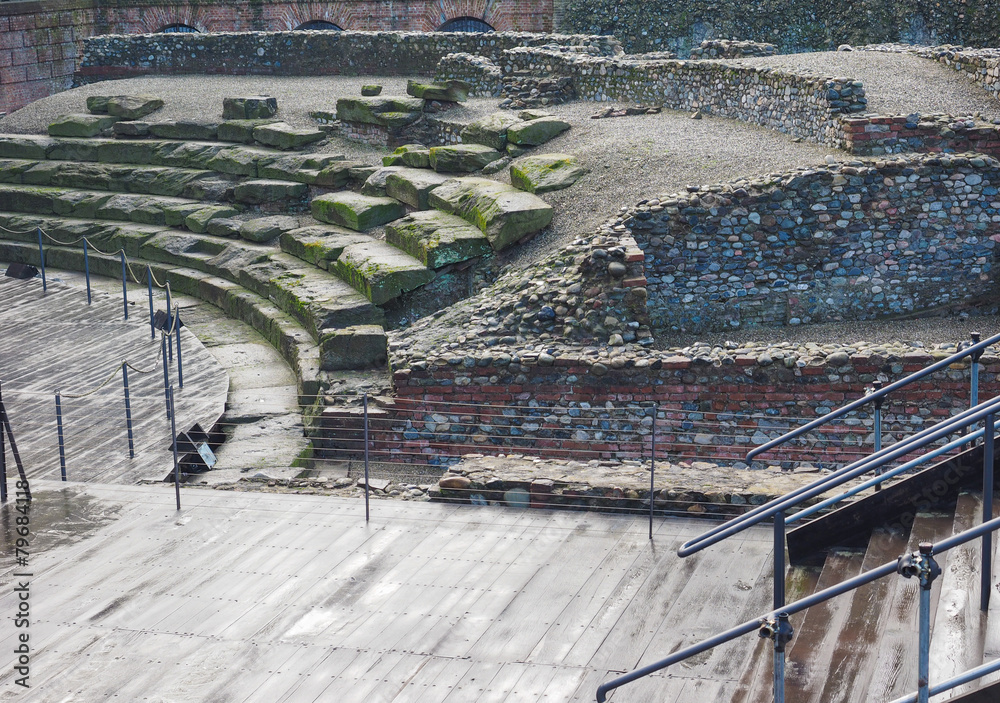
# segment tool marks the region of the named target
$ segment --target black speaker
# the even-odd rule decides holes
[[[29,279],[38,275],[38,269],[32,265],[20,263],[14,263],[9,265],[6,271],[5,276],[17,279]]]
[[[155,329],[163,330],[167,330],[171,329],[173,325],[172,316],[168,311],[159,310],[154,313],[153,324]],[[178,316],[178,327],[184,327],[184,323]]]

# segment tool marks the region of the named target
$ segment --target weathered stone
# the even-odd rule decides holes
[[[406,91],[409,95],[426,100],[431,100],[453,102],[462,102],[467,100],[471,86],[468,82],[460,80],[451,80],[440,83],[420,83],[409,79]]]
[[[361,194],[377,197],[386,197],[386,188],[387,180],[390,174],[402,170],[404,166],[387,166],[377,170],[366,179],[361,189]]]
[[[518,112],[518,117],[522,120],[528,121],[538,119],[544,117],[548,117],[553,116],[551,112],[538,109],[526,109]]]
[[[424,263],[428,268],[435,269],[483,255],[492,251],[488,241],[480,230],[459,217],[434,210],[413,213],[386,226],[386,240]]]
[[[459,144],[455,145],[432,147],[430,151],[430,165],[435,171],[453,173],[470,173],[481,169],[488,164],[501,158],[502,154],[494,149],[480,144]]]
[[[337,118],[341,121],[376,125],[394,128],[401,127],[415,122],[423,116],[423,101],[415,98],[381,97],[342,98],[337,101]]]
[[[341,188],[345,186],[354,179],[355,170],[361,166],[358,162],[348,161],[334,161],[317,172],[314,184],[320,186],[331,188]]]
[[[254,242],[266,243],[278,237],[285,232],[293,230],[299,227],[297,220],[292,217],[279,215],[252,219],[242,223],[239,233],[242,238]]]
[[[469,123],[461,132],[462,142],[466,144],[480,144],[498,150],[504,150],[507,145],[507,129],[516,124],[520,124],[520,120],[506,112],[498,112]]]
[[[253,133],[254,140],[262,144],[283,150],[296,149],[321,140],[327,136],[322,130],[295,128],[283,122],[276,122],[254,128]]]
[[[218,123],[209,121],[179,121],[173,122],[150,123],[149,128],[152,135],[159,138],[185,140],[213,140],[217,138]]]
[[[43,159],[47,158],[46,154],[48,149],[56,145],[57,141],[44,136],[28,135],[1,135],[0,140],[0,158],[35,159]]]
[[[367,97],[372,97],[380,95],[383,89],[383,86],[375,84],[368,85],[363,85],[361,89],[361,95]]]
[[[324,269],[328,269],[330,264],[338,259],[344,248],[353,244],[371,241],[369,236],[349,230],[332,226],[311,225],[282,233],[280,240],[281,250]]]
[[[418,260],[383,241],[374,240],[352,245],[345,248],[333,266],[338,275],[367,297],[374,304],[381,305],[433,280],[434,274]]]
[[[48,132],[51,136],[74,137],[82,137],[86,138],[96,136],[106,129],[110,128],[119,119],[111,116],[87,114],[69,114],[60,116],[48,126]]]
[[[520,189],[536,194],[568,188],[588,172],[580,166],[575,157],[565,154],[543,154],[528,157],[510,166],[511,184]]]
[[[271,118],[267,119],[243,119],[227,120],[220,123],[218,127],[217,138],[221,141],[235,142],[247,144],[254,142],[253,130],[259,127],[280,122],[277,118]]]
[[[438,486],[444,490],[464,490],[469,489],[472,483],[470,479],[467,476],[453,475],[448,474],[439,479]]]
[[[150,135],[150,127],[149,123],[138,121],[120,121],[112,124],[112,130],[115,136],[120,137],[145,137]]]
[[[259,177],[283,179],[310,184],[319,184],[320,172],[332,165],[337,165],[341,171],[353,163],[344,161],[343,156],[334,154],[294,154],[277,158],[271,157],[261,160],[258,166]],[[334,179],[320,185],[329,185]]]
[[[413,207],[419,210],[425,210],[429,208],[428,201],[428,195],[435,188],[448,181],[449,177],[428,170],[409,168],[404,168],[387,175],[386,184],[386,195]]]
[[[184,226],[189,230],[196,233],[202,233],[206,232],[208,224],[211,220],[217,217],[222,218],[229,218],[239,213],[239,211],[231,207],[223,206],[206,206],[202,204],[200,208],[189,214],[184,219]]]
[[[157,97],[148,95],[136,95],[132,96],[114,96],[109,98],[106,104],[107,114],[126,120],[138,120],[162,108],[164,104],[163,100]]]
[[[323,334],[319,339],[321,362],[321,369],[329,371],[355,369],[385,366],[387,359],[387,339],[384,329],[377,325],[360,325],[336,330]]]
[[[108,114],[108,103],[111,98],[108,96],[89,96],[86,100],[87,112],[94,114]]]
[[[433,207],[459,216],[477,226],[486,236],[495,250],[500,251],[527,235],[536,232],[549,224],[553,215],[553,208],[536,196],[488,179],[480,178],[455,178],[430,192],[429,204]]]
[[[207,168],[222,173],[254,177],[258,177],[258,163],[263,158],[272,155],[262,150],[245,147],[231,147],[219,151],[206,163]]]
[[[570,123],[555,117],[542,117],[540,118],[522,122],[507,128],[507,138],[510,143],[523,146],[535,146],[543,144],[570,128]]]
[[[227,120],[241,119],[264,119],[274,117],[278,111],[276,98],[265,96],[249,96],[247,97],[228,97],[223,99],[223,118]]]
[[[379,198],[351,192],[340,192],[323,195],[313,199],[311,206],[313,217],[320,221],[343,226],[358,231],[364,231],[398,219],[406,214],[404,206],[397,201],[390,198]]]
[[[240,229],[243,224],[242,221],[232,218],[212,218],[207,225],[206,232],[211,235],[226,237],[238,237],[240,233]]]
[[[288,200],[303,200],[308,193],[308,188],[306,184],[269,179],[257,179],[241,182],[234,188],[234,200],[241,203],[252,204],[258,204],[271,203]]]

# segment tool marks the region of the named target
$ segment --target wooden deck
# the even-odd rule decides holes
[[[14,686],[12,665],[15,631],[9,618],[0,630],[0,700],[37,701],[294,701],[462,703],[591,701],[600,682],[768,610],[770,533],[752,530],[730,545],[680,561],[674,552],[681,541],[708,527],[705,521],[671,519],[657,523],[654,541],[647,540],[647,523],[640,517],[383,501],[374,502],[370,525],[359,501],[326,497],[183,490],[184,510],[175,513],[171,487],[36,482],[31,555],[31,691]],[[611,700],[662,703],[728,700],[759,642],[748,637],[618,691]],[[0,612],[15,612],[10,531],[0,563]]]
[[[44,296],[40,279],[20,280],[0,276],[0,383],[13,430],[30,478],[59,478],[59,467],[54,392],[61,390],[68,476],[72,480],[132,483],[143,478],[163,478],[172,465],[159,340],[150,340],[146,297],[133,294],[129,321],[124,321],[121,298],[94,291],[93,305],[87,306],[85,290],[50,281]],[[209,429],[224,411],[228,386],[227,374],[189,331],[182,328],[184,389],[175,389],[178,433],[189,428],[196,422]],[[85,398],[69,398],[99,387],[123,359],[148,373],[129,372],[136,456],[129,460],[121,374],[101,390]],[[176,358],[170,369],[171,384],[177,384]]]

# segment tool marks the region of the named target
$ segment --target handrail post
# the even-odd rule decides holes
[[[654,404],[654,410],[651,428],[651,451],[650,474],[650,492],[649,499],[650,503],[649,512],[649,539],[653,540],[654,499],[655,495],[655,489],[654,485],[655,479],[656,430],[656,421],[658,413],[658,405]]]
[[[874,415],[873,419],[874,429],[874,450],[876,453],[882,450],[882,408],[884,400],[884,396],[880,396],[875,399],[874,403]],[[872,382],[872,389],[876,392],[882,389],[883,382],[877,379]],[[881,466],[876,469],[876,475],[880,475],[884,472]],[[875,491],[881,490],[881,484],[875,485]]]
[[[984,351],[980,350],[973,353],[971,357],[970,378],[970,407],[974,407],[979,404],[978,398],[979,394],[979,384],[978,361],[981,357]],[[972,345],[978,344],[982,338],[980,332],[971,332]]]
[[[774,554],[773,559],[773,610],[779,610],[785,606],[785,517],[785,511],[778,511],[774,516],[773,543]]]
[[[57,425],[57,435],[61,475],[61,481],[67,481],[67,477],[65,457],[63,423],[60,392],[56,389],[55,396],[56,415]]]
[[[922,703],[929,703],[930,615],[930,593],[934,580],[941,575],[941,569],[933,557],[935,545],[929,542],[920,542],[918,552],[901,556],[897,563],[896,572],[905,578],[918,577],[920,589],[919,598],[919,637],[917,702]]]
[[[170,333],[173,321],[171,316],[172,312],[171,298],[171,294],[169,282],[165,282],[166,298],[166,312],[167,318],[166,322],[167,344],[167,355],[166,359],[172,361],[173,359],[173,345]]]
[[[171,400],[169,386],[169,368],[166,353],[166,342],[165,338],[167,335],[161,333],[161,358],[163,366],[164,385],[166,404],[167,419],[170,420],[172,416]]]
[[[365,500],[365,508],[366,524],[370,519],[370,505],[369,464],[369,429],[368,406],[368,394],[364,392],[363,399],[364,440],[364,466],[365,486],[364,490]]]
[[[774,703],[785,703],[785,671],[786,645],[791,640],[793,633],[789,621],[789,615],[785,612],[779,612],[777,622],[777,626],[774,636],[773,690]]]
[[[179,313],[179,305],[175,303],[175,309],[174,322],[176,329],[176,346],[177,368],[178,384],[179,388],[183,389],[183,372],[181,350],[181,335]]]
[[[4,426],[0,423],[0,503],[6,503],[8,499],[7,486],[6,444],[4,432]],[[5,413],[2,397],[2,390],[0,390],[0,413]]]
[[[134,458],[134,442],[132,418],[128,376],[128,367],[127,362],[123,360],[122,365],[123,385],[127,435],[129,450],[129,459]]]
[[[178,460],[177,441],[176,424],[175,420],[176,414],[174,411],[174,400],[173,387],[171,386],[167,389],[168,400],[168,404],[171,410],[170,416],[173,460],[176,501],[177,511],[181,509],[180,493],[179,464]]]
[[[84,236],[83,243],[85,272],[87,295],[87,304],[91,306],[92,300],[91,287],[91,283],[89,265],[88,240]]]
[[[153,291],[153,286],[151,268],[148,264],[147,267],[148,294],[150,323],[151,340],[155,340],[155,333]]]
[[[994,416],[991,412],[985,419],[985,427],[983,453],[983,523],[993,520],[994,464],[994,442],[995,438],[994,421]],[[981,609],[984,613],[988,611],[992,587],[992,532],[987,532],[982,535],[981,598]]]
[[[123,302],[124,319],[128,321],[128,309],[127,286],[126,261],[125,253],[123,248],[120,253],[121,266],[122,270],[122,280]]]
[[[40,264],[43,286],[43,294],[47,292],[47,280],[46,275],[44,251],[42,239],[42,231],[40,227],[36,228],[40,260]]]

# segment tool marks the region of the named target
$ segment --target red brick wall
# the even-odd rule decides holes
[[[210,0],[195,3],[131,2],[108,0],[41,0],[20,2],[0,2],[0,112],[10,112],[30,102],[70,87],[82,39],[101,34],[132,34],[154,32],[169,24],[184,23],[205,32],[288,30],[310,20],[327,20],[347,30],[401,30],[432,31],[449,19],[468,16],[482,19],[499,31],[552,31],[553,0],[343,0],[339,2],[279,2],[239,3]]]

